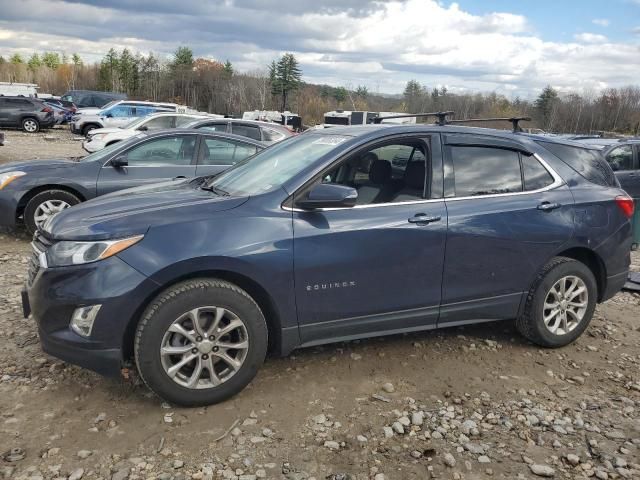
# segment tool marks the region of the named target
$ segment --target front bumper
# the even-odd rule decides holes
[[[118,376],[130,346],[124,344],[131,321],[136,321],[136,314],[144,301],[154,293],[157,285],[115,255],[103,261],[77,266],[49,268],[36,267],[36,273],[30,272],[28,284],[23,295],[23,305],[25,316],[30,311],[38,325],[40,340],[44,351],[67,362],[92,370],[107,376]],[[79,306],[102,304],[93,326],[91,335],[86,338],[72,331],[69,325],[73,311]]]
[[[97,140],[88,139],[88,140],[83,141],[82,144],[83,149],[89,153],[93,153],[102,149],[105,148],[104,143],[104,142]]]
[[[69,126],[71,133],[75,134],[79,134],[81,133],[81,129],[79,125],[74,121],[73,121],[69,123]]]
[[[19,190],[13,190],[11,185],[0,190],[0,226],[7,227],[12,227],[16,226],[16,221],[18,204],[20,199],[26,192]]]

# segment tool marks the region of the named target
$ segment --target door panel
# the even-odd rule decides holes
[[[195,158],[198,135],[172,135],[170,136],[147,139],[135,145],[124,153],[130,164],[126,167],[116,168],[107,163],[100,171],[97,187],[98,195],[109,193],[119,190],[172,179],[178,177],[190,178],[195,176],[196,171]]]
[[[447,199],[449,222],[443,281],[442,304],[440,324],[463,322],[470,320],[513,318],[516,314],[521,300],[521,293],[527,291],[535,274],[545,263],[571,236],[573,229],[573,199],[567,185],[544,192],[457,200]],[[550,211],[539,210],[538,206],[546,202],[562,206]]]
[[[421,203],[393,204],[364,208],[357,208],[318,212],[293,212],[296,295],[302,342],[308,342],[379,332],[389,333],[396,330],[436,326],[441,293],[441,279],[446,233],[446,208],[443,200]],[[442,218],[437,222],[421,225],[407,221],[420,213]]]

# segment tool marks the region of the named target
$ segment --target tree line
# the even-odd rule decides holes
[[[452,93],[445,87],[428,87],[415,80],[410,80],[400,95],[382,95],[370,92],[365,86],[334,86],[312,84],[302,81],[302,68],[293,54],[286,53],[262,69],[246,72],[237,71],[231,62],[195,57],[191,49],[183,46],[178,48],[170,58],[162,58],[153,54],[144,55],[125,49],[121,51],[109,50],[100,62],[87,64],[77,54],[67,55],[54,52],[34,53],[28,58],[15,54],[7,58],[0,56],[0,81],[37,83],[43,93],[61,94],[70,89],[82,89],[124,92],[134,99],[183,103],[202,111],[236,116],[247,110],[290,110],[301,115],[305,124],[313,125],[322,122],[324,112],[339,109],[417,113],[450,110],[455,112],[455,118],[501,117],[518,115],[531,116],[534,120],[528,126],[540,128],[548,132],[577,133],[609,132],[640,135],[640,86],[610,88],[597,92],[561,93],[548,85],[535,100],[507,97],[497,93]]]

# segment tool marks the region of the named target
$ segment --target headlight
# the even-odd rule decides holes
[[[26,175],[26,173],[21,171],[11,171],[13,172],[8,172],[0,174],[0,190],[2,189],[14,180],[22,176]]]
[[[48,267],[54,267],[76,265],[88,263],[108,258],[128,248],[141,240],[145,236],[139,235],[137,236],[116,240],[87,242],[63,241],[56,243],[48,249],[46,254]]]
[[[106,136],[106,134],[97,134],[93,135],[89,135],[89,140],[100,140]]]

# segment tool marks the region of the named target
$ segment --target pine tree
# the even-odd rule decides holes
[[[35,71],[38,67],[42,66],[42,62],[38,53],[33,53],[27,63],[30,70]]]
[[[286,111],[287,105],[287,101],[289,94],[300,88],[302,74],[297,60],[294,55],[290,53],[285,53],[276,64],[274,60],[269,68],[272,92],[275,95],[281,95],[282,100],[281,111]]]
[[[170,66],[174,69],[191,69],[194,63],[193,52],[189,47],[183,46],[179,46],[175,52],[173,61]]]
[[[45,52],[42,56],[42,63],[48,67],[52,69],[57,69],[61,62],[59,54],[55,52]]]
[[[226,62],[224,64],[223,70],[225,74],[229,77],[233,76],[234,72],[234,69],[232,63],[228,60],[226,60]]]
[[[558,93],[549,85],[547,85],[534,103],[535,108],[538,116],[541,121],[542,128],[547,129],[551,129],[553,124],[553,118],[555,113],[555,109],[559,99]]]
[[[22,57],[19,53],[15,53],[15,54],[11,56],[10,61],[13,64],[23,64],[24,62],[23,58]]]

